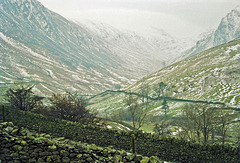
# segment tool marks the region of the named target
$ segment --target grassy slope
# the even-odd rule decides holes
[[[240,66],[240,39],[236,39],[236,40],[205,51],[174,64],[145,77],[126,88],[126,91],[139,92],[141,87],[148,85],[150,88],[150,95],[153,95],[153,86],[160,82],[166,83],[170,86],[176,86],[172,90],[167,93],[167,96],[184,99],[198,100],[222,102],[226,103],[232,106],[239,106],[240,104]],[[108,95],[108,94],[89,100],[94,103],[88,107],[98,109],[102,113],[106,114],[106,112],[113,111],[124,107],[124,99],[125,95],[120,93]],[[148,112],[155,115],[158,114],[162,114],[160,107],[162,102],[154,102]],[[170,103],[171,108],[170,115],[176,115],[181,105],[175,102]]]

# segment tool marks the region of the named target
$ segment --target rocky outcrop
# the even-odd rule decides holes
[[[19,162],[39,162],[37,163],[48,162],[70,163],[79,162],[90,162],[88,163],[97,162],[111,162],[115,163],[122,162],[130,162],[153,163],[161,162],[158,158],[153,156],[149,158],[134,154],[123,151],[116,150],[112,148],[108,147],[104,148],[94,145],[90,145],[79,142],[75,142],[64,138],[65,137],[58,138],[54,138],[48,134],[31,132],[27,129],[14,126],[12,122],[5,122],[0,124],[0,149],[0,162],[4,163]]]

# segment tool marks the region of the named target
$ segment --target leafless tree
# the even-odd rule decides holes
[[[231,110],[229,110],[223,106],[224,107],[219,108],[217,116],[218,125],[217,127],[217,131],[218,133],[221,137],[222,144],[224,145],[226,140],[227,135],[227,131],[228,131],[231,125],[231,123],[236,117],[237,119],[237,114],[233,113],[235,112]]]
[[[138,97],[134,97],[134,96],[130,94],[130,96],[129,94],[125,100],[127,106],[131,116],[131,120],[134,128],[135,130],[139,130],[143,125],[145,121],[146,115],[145,109],[147,105],[145,103],[141,103],[141,105],[138,101]]]

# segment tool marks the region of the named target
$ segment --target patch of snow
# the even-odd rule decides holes
[[[118,126],[116,127],[120,130],[124,130]]]
[[[230,104],[234,105],[235,103],[236,105],[236,96],[235,96],[231,99]]]
[[[226,54],[228,54],[232,51],[237,51],[238,49],[239,47],[240,49],[240,44],[237,44],[237,45],[229,47],[228,46],[228,51],[227,49]]]
[[[53,61],[42,55],[33,51],[33,50],[24,45],[20,43],[18,43],[12,39],[6,36],[1,32],[0,33],[0,37],[6,42],[12,46],[16,48],[21,50],[25,50],[27,51],[35,57],[36,57],[38,58],[52,63]]]
[[[77,81],[81,81],[81,80],[78,75],[74,74],[72,74],[73,79],[75,79]]]
[[[131,129],[121,124],[114,122],[113,123],[115,124],[122,127],[123,128],[124,128],[130,131]],[[118,128],[119,128],[119,127],[118,126]],[[121,130],[122,130],[122,129],[121,128]]]
[[[32,88],[33,92],[34,92],[40,95],[43,93],[37,88],[35,87]]]
[[[16,65],[17,67],[16,68],[23,77],[30,77],[30,76],[25,68],[21,67],[21,65],[17,64]]]
[[[0,33],[0,37],[6,42],[11,45],[15,47],[16,46],[18,45],[10,38],[6,36],[1,32]]]
[[[40,84],[41,86],[50,92],[54,93],[54,92],[45,86],[41,83]]]
[[[237,54],[231,59],[235,60],[239,60],[240,58],[240,53]]]
[[[54,78],[52,70],[48,69],[46,69],[46,70],[52,78],[53,76]]]

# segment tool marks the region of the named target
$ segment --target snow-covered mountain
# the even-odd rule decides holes
[[[1,83],[4,87],[8,84],[26,82],[37,84],[36,91],[45,94],[58,91],[59,88],[63,89],[94,93],[108,89],[112,89],[129,84],[143,76],[155,71],[167,64],[169,59],[184,48],[176,39],[161,31],[154,29],[153,36],[148,38],[139,35],[133,32],[125,32],[103,24],[78,24],[68,20],[61,16],[49,10],[36,0],[23,0],[19,1],[13,0],[0,1],[0,72],[0,79]]]
[[[119,54],[124,58],[129,60],[133,66],[139,69],[143,69],[148,74],[157,70],[169,64],[169,62],[172,58],[179,57],[180,53],[191,47],[195,43],[190,39],[185,39],[180,40],[170,35],[164,31],[153,27],[149,27],[148,31],[145,33],[139,33],[132,31],[121,29],[102,23],[89,21],[85,21],[81,22],[77,21],[79,25],[84,27],[89,30],[90,33],[94,33],[103,40],[106,41],[107,47],[113,52]],[[138,65],[141,64],[141,67]]]
[[[85,29],[74,23],[49,10],[39,3],[38,1],[32,0],[17,1],[13,0],[0,1],[0,35],[1,47],[0,51],[1,57],[1,74],[3,79],[5,74],[10,74],[18,79],[25,79],[29,81],[45,82],[55,86],[71,90],[81,91],[96,92],[114,88],[114,85],[124,85],[129,83],[137,77],[131,69],[131,65],[116,54],[114,54],[107,48],[105,43],[99,38],[90,33]],[[15,78],[4,79],[9,83],[14,82]]]
[[[207,49],[214,47],[232,40],[240,36],[240,6],[238,6],[234,9],[223,18],[222,19],[217,29],[213,30],[211,30],[200,35],[200,38],[193,47],[185,52],[184,51],[184,55],[177,60],[179,60],[198,53]]]

